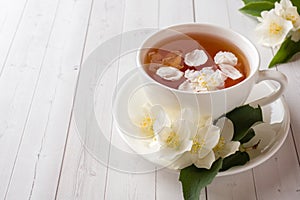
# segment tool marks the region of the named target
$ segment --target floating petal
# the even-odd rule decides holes
[[[179,85],[178,90],[187,91],[193,91],[193,87],[191,83],[187,80],[185,81],[181,84]]]
[[[215,55],[214,60],[216,64],[228,64],[233,66],[237,65],[238,58],[237,60],[237,58],[233,53],[229,52],[225,52],[221,51],[219,52]]]
[[[184,61],[186,65],[191,66],[199,66],[204,64],[208,61],[208,57],[206,53],[202,50],[196,49],[195,50],[186,54],[185,57]]]
[[[172,67],[160,67],[156,72],[157,75],[166,80],[173,81],[178,80],[185,74],[176,68]]]
[[[220,64],[219,67],[222,72],[228,77],[234,80],[238,79],[244,76],[243,75],[243,74],[240,73],[239,70],[238,70],[234,67],[232,65],[226,64]]]

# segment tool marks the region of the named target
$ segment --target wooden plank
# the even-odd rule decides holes
[[[197,0],[199,1],[194,1],[195,3],[195,16],[196,22],[213,24],[225,27],[230,27],[230,25],[228,11],[227,1],[223,1],[213,0],[209,1],[203,0]]]
[[[138,1],[136,0],[127,0],[125,6],[125,12],[123,24],[123,31],[128,31],[143,28],[157,28],[158,24],[158,0],[152,1],[154,2],[149,2],[145,0]]]
[[[208,187],[208,199],[213,200],[219,200],[217,199],[227,200],[254,199],[256,199],[255,192],[255,188],[253,182],[253,174],[252,170],[248,170],[248,171],[234,175],[227,176],[214,178],[216,179]]]
[[[103,164],[99,162],[88,152],[84,143],[83,144],[84,138],[77,132],[75,120],[72,120],[70,127],[62,171],[57,193],[57,199],[91,199],[89,200],[104,198],[107,169],[107,163]],[[117,0],[111,1],[106,1],[94,1],[93,4],[91,16],[89,23],[88,33],[86,43],[84,49],[84,60],[89,56],[98,45],[122,31],[122,23],[117,16],[123,17],[124,13],[124,1],[121,2]],[[104,102],[102,107],[106,105]],[[106,131],[110,133],[110,129]]]
[[[290,132],[285,142],[279,151],[272,157],[267,161],[254,169],[255,187],[256,185],[257,195],[258,199],[300,199],[300,169],[298,164],[297,155],[294,148],[291,134]]]
[[[300,83],[300,71],[299,66],[300,62],[299,55],[298,57],[296,56],[293,60],[293,61],[288,63],[279,65],[278,67],[279,71],[283,72],[288,78],[288,86],[284,94],[285,98],[290,109],[291,123],[291,133],[293,137],[293,141],[295,146],[298,157],[297,157],[299,165],[300,165],[300,159],[299,161],[300,153],[300,135],[298,134],[300,130],[300,113],[298,112],[300,95],[299,87]]]
[[[56,192],[59,175],[71,111],[76,82],[78,74],[78,66],[80,65],[83,46],[85,38],[91,1],[81,1],[77,2],[66,0],[60,2],[52,27],[50,38],[47,47],[38,80],[36,84],[34,95],[29,113],[24,130],[24,135],[15,164],[14,171],[10,181],[10,186],[7,193],[7,198],[11,199],[15,199],[27,197],[30,199],[53,199]]]
[[[194,5],[192,0],[185,1],[173,0],[163,0],[165,1],[160,1],[159,20],[159,28],[163,28],[167,26],[184,23],[189,23],[194,22],[195,18],[194,13]]]
[[[24,130],[32,104],[31,104],[37,81],[40,75],[40,70],[44,59],[45,53],[52,27],[53,22],[56,14],[57,2],[58,1],[44,2],[32,0],[28,2],[24,15],[6,62],[0,81],[0,87],[3,96],[0,101],[0,110],[1,108],[0,120],[4,126],[2,125],[0,147],[1,145],[0,158],[0,175],[3,187],[0,188],[0,198],[5,197],[10,181],[17,156],[19,152],[19,148],[23,138],[25,137]]]
[[[93,200],[91,199],[95,199],[104,198],[105,183],[106,177],[106,166],[100,163],[89,153],[84,145],[81,137],[77,131],[74,119],[70,122],[74,125],[70,126],[69,135],[65,157],[61,174],[60,181],[58,185],[58,189],[56,199],[83,199],[87,198]]]
[[[136,154],[124,141],[120,136],[115,124],[115,122],[112,128],[111,145],[109,160],[109,165],[107,173],[107,178],[105,196],[106,199],[155,199],[155,168],[150,165],[141,157]],[[119,77],[122,78],[122,75],[125,75],[136,67],[135,62],[135,53],[122,58],[119,63]]]
[[[167,169],[160,169],[162,170],[158,170],[157,175],[157,190],[156,188],[157,198],[158,200],[171,199],[183,199],[182,185],[181,184],[179,180],[179,173],[175,172],[176,171],[171,171]],[[205,190],[203,190],[202,192],[201,190],[200,198],[201,200],[205,200],[206,199],[205,194]]]
[[[111,146],[110,159],[109,157],[111,167],[108,170],[105,197],[107,199],[155,199],[155,174],[153,169],[147,172],[143,172],[143,168],[137,168],[134,170],[136,166],[130,164],[142,162],[137,155],[136,159],[133,157],[131,158],[135,160],[126,160],[127,157],[122,158],[119,151],[133,153],[120,137],[114,125],[112,132]],[[132,44],[136,44],[138,49],[138,41],[142,42],[142,35],[140,36],[130,37],[131,33],[126,34],[127,31],[140,29],[157,27],[158,6],[157,1],[144,1],[133,0],[129,1],[126,1],[123,30],[124,33],[122,39],[121,49],[127,48],[128,40],[136,40],[128,43]],[[123,57],[118,61],[119,69],[119,80],[130,71],[136,68],[136,51]],[[143,31],[135,31],[141,34]],[[124,165],[117,163],[129,163]]]
[[[0,51],[0,75],[1,75],[5,65],[7,61],[7,57],[9,53],[11,48],[17,32],[21,21],[23,17],[24,11],[26,7],[28,0],[12,0],[10,1],[1,1],[0,4],[0,42],[1,46]]]

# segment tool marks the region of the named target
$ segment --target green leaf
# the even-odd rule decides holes
[[[220,171],[225,171],[231,168],[232,167],[246,164],[250,159],[249,154],[246,152],[237,151],[236,153],[229,156],[223,159],[222,169],[221,167]]]
[[[267,11],[272,9],[273,7],[274,9],[274,3],[266,1],[262,1],[260,2],[251,2],[247,4],[242,8],[241,7],[240,11],[246,14],[253,15],[251,16],[259,17],[261,16],[261,12],[267,10]]]
[[[275,4],[275,2],[280,2],[280,0],[241,0],[243,1],[245,5],[252,3],[263,2],[267,2]],[[297,7],[297,10],[300,15],[300,1],[298,0],[291,0],[292,4]]]
[[[297,7],[297,10],[300,15],[300,1],[298,0],[291,0],[292,4]]]
[[[241,0],[245,3],[243,4],[247,4],[253,2],[265,2],[263,1],[268,2],[274,3],[280,1],[278,0]]]
[[[289,37],[282,43],[278,51],[271,61],[269,65],[269,69],[270,68],[278,64],[288,62],[293,56],[294,55],[298,52],[300,52],[300,41],[296,42],[292,41],[291,38],[292,37]]]
[[[192,165],[181,170],[179,179],[182,183],[183,192],[184,198],[186,200],[199,200],[200,193],[202,189],[203,188],[209,184],[210,184],[217,174],[221,168],[223,159],[220,158],[214,162],[210,169],[197,168],[196,166]]]
[[[226,114],[226,117],[232,121],[234,129],[234,133],[233,138],[232,140],[237,141],[241,140],[242,138],[246,136],[247,132],[251,127],[254,124],[258,122],[262,122],[263,121],[262,116],[262,111],[260,106],[259,105],[256,109],[248,105],[244,105],[239,107],[238,107]]]
[[[255,136],[255,132],[253,128],[250,128],[246,133],[244,137],[243,138],[239,140],[241,144],[247,143],[249,141]]]

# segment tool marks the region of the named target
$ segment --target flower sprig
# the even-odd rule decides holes
[[[247,151],[253,144],[252,139],[256,134],[253,127],[264,122],[261,107],[252,107],[249,105],[245,105],[238,107],[214,120],[209,116],[199,116],[189,108],[185,108],[174,111],[168,109],[162,105],[156,105],[146,104],[141,107],[141,113],[138,113],[130,120],[139,128],[143,141],[147,148],[152,150],[158,159],[158,164],[164,163],[170,169],[180,170],[179,180],[182,184],[183,194],[185,200],[198,200],[201,190],[206,186],[211,183],[218,173],[229,169],[233,167],[246,164],[251,159]]]
[[[243,165],[247,163],[250,159],[250,157],[246,150],[245,151],[244,145],[248,142],[255,136],[255,132],[252,127],[259,123],[263,123],[262,109],[259,106],[255,108],[248,105],[243,105],[225,114],[225,122],[221,132],[221,136],[224,136],[233,131],[232,135],[229,138],[225,144],[227,143],[227,147],[223,146],[223,153],[225,149],[236,149],[231,147],[236,146],[236,143],[240,144],[239,150],[234,151],[230,150],[230,154],[225,154],[218,156],[209,169],[205,168],[200,168],[195,165],[191,165],[181,170],[179,179],[182,183],[183,193],[185,200],[198,200],[200,193],[202,189],[213,181],[218,172],[225,171],[235,166]],[[218,145],[213,149],[216,156],[219,143],[223,143],[220,138]],[[228,124],[232,124],[234,130],[228,129]],[[223,116],[214,122],[217,126],[219,120],[223,119]],[[229,137],[222,137],[225,138]]]
[[[269,67],[274,67],[275,65],[288,62],[296,53],[300,52],[300,1],[298,0],[243,0],[245,6],[239,11],[250,15],[256,17],[259,23],[255,30],[258,36],[259,41],[262,45],[275,48],[279,47],[278,51],[270,62]]]

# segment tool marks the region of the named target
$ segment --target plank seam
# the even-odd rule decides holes
[[[105,200],[106,198],[108,186],[109,168],[111,152],[112,141],[113,133],[113,126],[114,122],[113,119],[110,125],[110,136],[109,140],[110,142],[108,152],[108,157],[106,169],[105,176],[104,194],[103,199]],[[117,72],[116,87],[117,89],[117,85],[119,76],[119,68],[120,60],[118,60],[117,63]],[[123,38],[121,34],[121,40],[119,46],[119,53],[120,53],[122,46]],[[124,25],[125,16],[122,19],[122,27],[121,29],[123,34],[124,28],[125,30]],[[126,0],[124,3],[123,10],[123,14],[125,15],[126,5]]]
[[[68,141],[69,137],[71,124],[74,110],[74,104],[78,86],[80,74],[81,70],[79,69],[76,82],[72,104],[67,131],[67,134],[65,139],[65,143],[63,151],[63,153],[61,161],[61,166],[59,172],[58,180],[57,181],[57,185],[55,193],[55,199],[57,199],[58,193],[59,188],[61,179],[62,171],[64,165],[64,161],[66,154],[66,150],[68,145]],[[87,39],[89,28],[92,10],[94,4],[94,0],[91,0],[91,4],[89,13],[88,22],[86,28],[86,34],[85,34],[83,47],[81,55],[80,66],[80,68],[83,62],[84,54],[86,46]]]
[[[195,24],[196,20],[196,11],[195,8],[196,10],[195,5],[195,0],[192,0],[193,14],[193,21]]]
[[[229,28],[233,27],[232,26],[231,23],[231,19],[229,13],[229,9],[228,0],[226,0],[226,9],[227,13],[226,11],[227,15]]]
[[[157,167],[155,167],[155,185],[154,186],[155,194],[154,198],[155,196],[155,200],[157,200],[157,176],[158,170],[157,172]]]
[[[7,195],[10,187],[13,175],[18,157],[20,150],[21,145],[24,137],[25,132],[29,118],[30,115],[32,110],[33,100],[35,96],[37,89],[41,73],[44,64],[45,58],[47,54],[47,48],[50,41],[51,36],[53,32],[53,27],[56,20],[58,8],[61,0],[58,0],[57,5],[55,9],[53,20],[51,26],[51,30],[48,37],[45,50],[43,56],[39,71],[34,89],[31,99],[29,107],[29,110],[26,117],[25,123],[23,127],[21,136],[20,141],[18,145],[17,152],[14,160],[12,169],[9,180],[8,186],[7,186],[5,194],[4,199],[7,199]],[[2,70],[0,76],[0,78],[2,74]],[[34,178],[33,180],[33,186],[34,184]],[[31,195],[30,194],[29,199],[31,198]],[[24,14],[23,12],[22,15]],[[32,187],[31,190],[33,189]]]
[[[25,12],[25,10],[27,6],[27,4],[29,0],[26,0],[25,3],[25,4],[22,10],[21,15],[18,21],[17,26],[12,38],[11,42],[10,42],[8,50],[3,63],[0,73],[0,79],[2,75],[8,59],[8,57],[10,54],[11,49],[14,42],[15,38],[20,26],[22,20]]]
[[[257,188],[255,180],[255,173],[253,169],[251,169],[252,173],[252,177],[254,189],[256,200],[258,199],[258,197]]]
[[[299,152],[297,148],[297,145],[296,140],[294,134],[293,128],[291,124],[290,123],[290,128],[293,142],[295,150],[298,163],[298,164],[300,167],[300,163]]]

